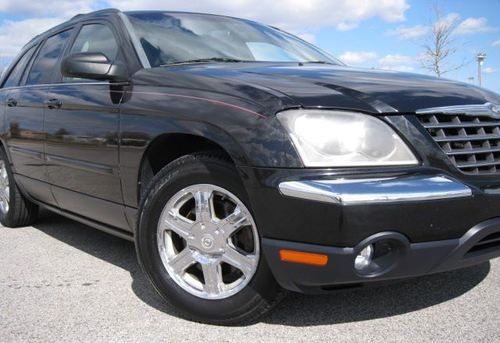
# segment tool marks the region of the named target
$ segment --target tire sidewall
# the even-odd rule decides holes
[[[13,212],[12,207],[14,204],[14,193],[16,189],[10,163],[6,153],[1,147],[0,149],[0,159],[4,162],[8,177],[9,183],[9,209],[6,213],[0,212],[0,222],[3,224],[9,225],[11,218]]]

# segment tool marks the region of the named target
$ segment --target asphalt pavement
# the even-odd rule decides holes
[[[441,342],[500,342],[500,259],[465,269],[388,284],[315,296],[291,294],[268,316],[259,323],[244,327],[219,327],[190,322],[183,319],[158,296],[145,278],[137,264],[133,244],[48,212],[43,212],[39,222],[32,227],[13,229],[0,227],[0,342],[239,342]]]

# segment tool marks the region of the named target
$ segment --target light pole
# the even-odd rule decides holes
[[[486,54],[484,53],[479,53],[477,54],[478,70],[478,78],[479,86],[482,86],[482,66],[486,58]]]

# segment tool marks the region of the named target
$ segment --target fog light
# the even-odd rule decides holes
[[[372,261],[374,249],[373,244],[372,246],[371,244],[367,246],[356,256],[355,261],[355,268],[359,271],[364,269],[368,266],[369,266]]]

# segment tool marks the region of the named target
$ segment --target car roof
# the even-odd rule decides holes
[[[247,19],[232,16],[216,14],[212,13],[197,12],[181,11],[159,10],[136,10],[134,11],[124,11],[123,13],[128,15],[143,14],[151,13],[178,14],[190,15],[207,16],[215,17],[228,18],[245,21],[252,21]]]

